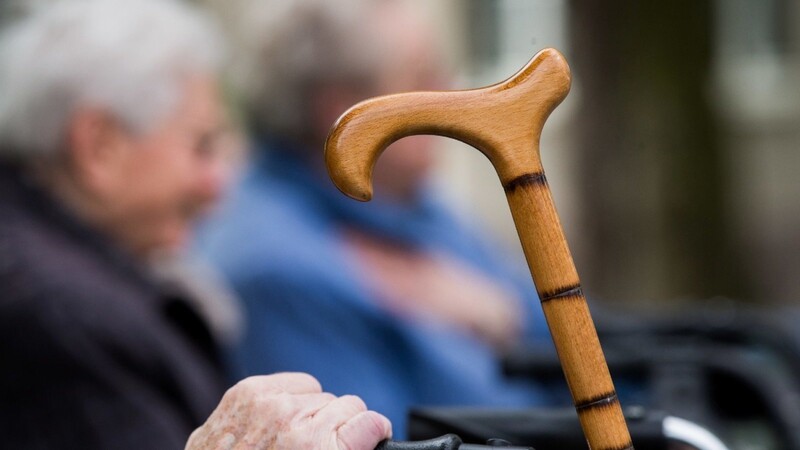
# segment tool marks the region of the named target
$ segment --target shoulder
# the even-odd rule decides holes
[[[238,183],[216,213],[200,226],[195,247],[196,252],[221,270],[229,278],[240,278],[252,273],[289,275],[301,267],[307,272],[312,271],[325,272],[342,257],[339,242],[329,219],[309,197],[290,183],[254,176],[248,176]]]
[[[137,336],[137,340],[147,340],[147,335],[157,317],[153,307],[154,292],[151,287],[133,278],[102,257],[99,249],[92,248],[92,244],[77,237],[33,214],[17,211],[11,216],[6,216],[0,225],[0,335],[5,354],[13,354],[21,359],[44,358],[36,364],[44,364],[47,358],[62,356],[76,363],[94,353],[136,349],[145,344],[139,344],[130,336]]]
[[[139,432],[158,423],[174,423],[185,427],[184,416],[190,410],[180,403],[179,390],[171,384],[179,381],[197,388],[208,370],[199,358],[194,358],[177,332],[171,328],[158,307],[156,289],[119,267],[98,248],[56,224],[26,210],[0,204],[0,225],[0,354],[7,370],[0,371],[0,397],[11,400],[8,407],[0,407],[0,421],[17,414],[36,428],[43,420],[53,425],[43,432],[43,439],[55,437],[55,428],[63,426],[63,442],[71,442],[72,425],[85,426],[104,414],[124,414],[131,422],[119,421],[108,425],[109,438],[120,438],[124,431]],[[16,430],[19,438],[30,439],[26,432]],[[198,375],[184,376],[190,370]]]
[[[77,235],[68,231],[63,227],[35,215],[16,211],[0,222],[0,277],[3,294],[0,298],[0,306],[9,307],[25,300],[25,308],[44,306],[37,303],[51,302],[60,304],[79,301],[94,302],[100,294],[118,292],[124,297],[124,293],[132,291],[135,285],[122,274],[115,271],[110,263],[100,256],[106,250],[100,242],[93,242],[89,235]]]

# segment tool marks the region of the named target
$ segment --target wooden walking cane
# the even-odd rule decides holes
[[[378,156],[392,142],[406,136],[421,134],[441,135],[462,141],[481,151],[493,164],[502,182],[522,245],[579,418],[590,448],[594,450],[620,450],[633,448],[627,428],[563,231],[552,200],[539,155],[539,141],[545,120],[569,92],[571,81],[569,68],[563,56],[555,49],[545,49],[534,56],[526,66],[506,81],[480,89],[444,92],[412,92],[373,98],[355,105],[342,115],[332,129],[326,143],[325,156],[330,176],[341,191],[357,200],[368,201],[372,196],[371,175]]]

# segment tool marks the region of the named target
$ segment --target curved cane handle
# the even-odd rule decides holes
[[[491,160],[503,184],[512,214],[585,435],[592,450],[624,450],[633,448],[627,428],[562,228],[552,200],[539,155],[539,140],[545,120],[568,93],[570,85],[570,71],[562,55],[554,49],[547,49],[540,52],[519,72],[504,82],[481,89],[447,92],[416,92],[392,95],[367,100],[352,107],[335,124],[326,142],[325,157],[332,180],[345,194],[360,200],[369,200],[372,194],[371,175],[376,159],[389,144],[401,137],[418,134],[436,134],[460,140],[475,147]]]
[[[325,148],[326,161],[333,181],[344,193],[358,200],[369,200],[372,194],[371,177],[373,167],[380,153],[391,143],[403,137],[420,134],[442,135],[462,141],[478,149],[489,158],[505,186],[521,174],[541,171],[538,155],[538,143],[544,123],[551,112],[567,96],[571,81],[569,68],[561,53],[551,48],[540,52],[522,69],[506,81],[481,89],[441,92],[416,92],[396,94],[370,99],[353,106],[340,117],[329,134]],[[529,152],[536,152],[536,157],[532,158]]]

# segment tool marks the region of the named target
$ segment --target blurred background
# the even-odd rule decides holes
[[[583,285],[598,322],[612,371],[624,387],[626,374],[650,379],[650,397],[629,397],[708,425],[723,421],[722,434],[738,443],[734,449],[800,449],[800,332],[796,328],[800,290],[800,64],[800,2],[789,0],[679,0],[666,2],[535,0],[413,0],[430,13],[443,37],[450,71],[457,78],[453,88],[473,88],[495,83],[512,75],[543,47],[555,47],[565,55],[573,71],[572,92],[546,123],[541,144],[543,162]],[[490,164],[480,153],[456,141],[440,138],[435,185],[468,220],[489,229],[511,252],[521,271],[527,271],[502,188]],[[556,361],[522,361],[509,371],[539,377],[551,368],[560,377]],[[0,0],[0,26],[11,21],[18,10],[10,0]],[[623,310],[650,314],[645,321],[632,314],[627,325],[602,313]],[[652,319],[665,309],[677,312],[660,322]],[[739,403],[744,388],[753,395]]]
[[[445,0],[434,2],[419,1],[441,22],[461,88],[479,87],[509,77],[539,49],[553,46],[565,54],[573,73],[573,90],[544,127],[541,149],[547,175],[586,291],[596,301],[646,308],[679,307],[702,299],[727,298],[760,304],[795,302],[800,291],[800,176],[795,175],[800,165],[800,3],[788,0],[740,0],[652,2],[537,0]],[[441,139],[443,153],[439,171],[440,186],[462,210],[477,217],[521,255],[504,196],[490,165],[481,155],[459,143]]]
[[[790,304],[800,297],[800,156],[800,3],[790,0],[723,0],[654,2],[539,0],[416,0],[435,20],[443,38],[457,89],[480,87],[509,77],[540,49],[553,46],[563,52],[572,68],[573,90],[545,125],[541,147],[546,171],[586,293],[597,302],[644,309],[681,307],[700,300],[725,298],[755,304]],[[465,216],[488,228],[523,262],[521,251],[502,189],[488,161],[477,152],[456,141],[440,138],[436,185]],[[0,26],[10,21],[26,2],[0,0]]]

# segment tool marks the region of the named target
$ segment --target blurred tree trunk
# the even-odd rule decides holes
[[[717,124],[707,98],[712,52],[713,2],[686,0],[665,2],[578,0],[571,2],[570,32],[572,45],[571,66],[582,101],[576,119],[582,214],[583,246],[577,257],[589,294],[613,301],[638,301],[704,298],[720,295],[747,299],[749,284],[726,223],[729,206],[725,187],[726,160],[718,138]]]

